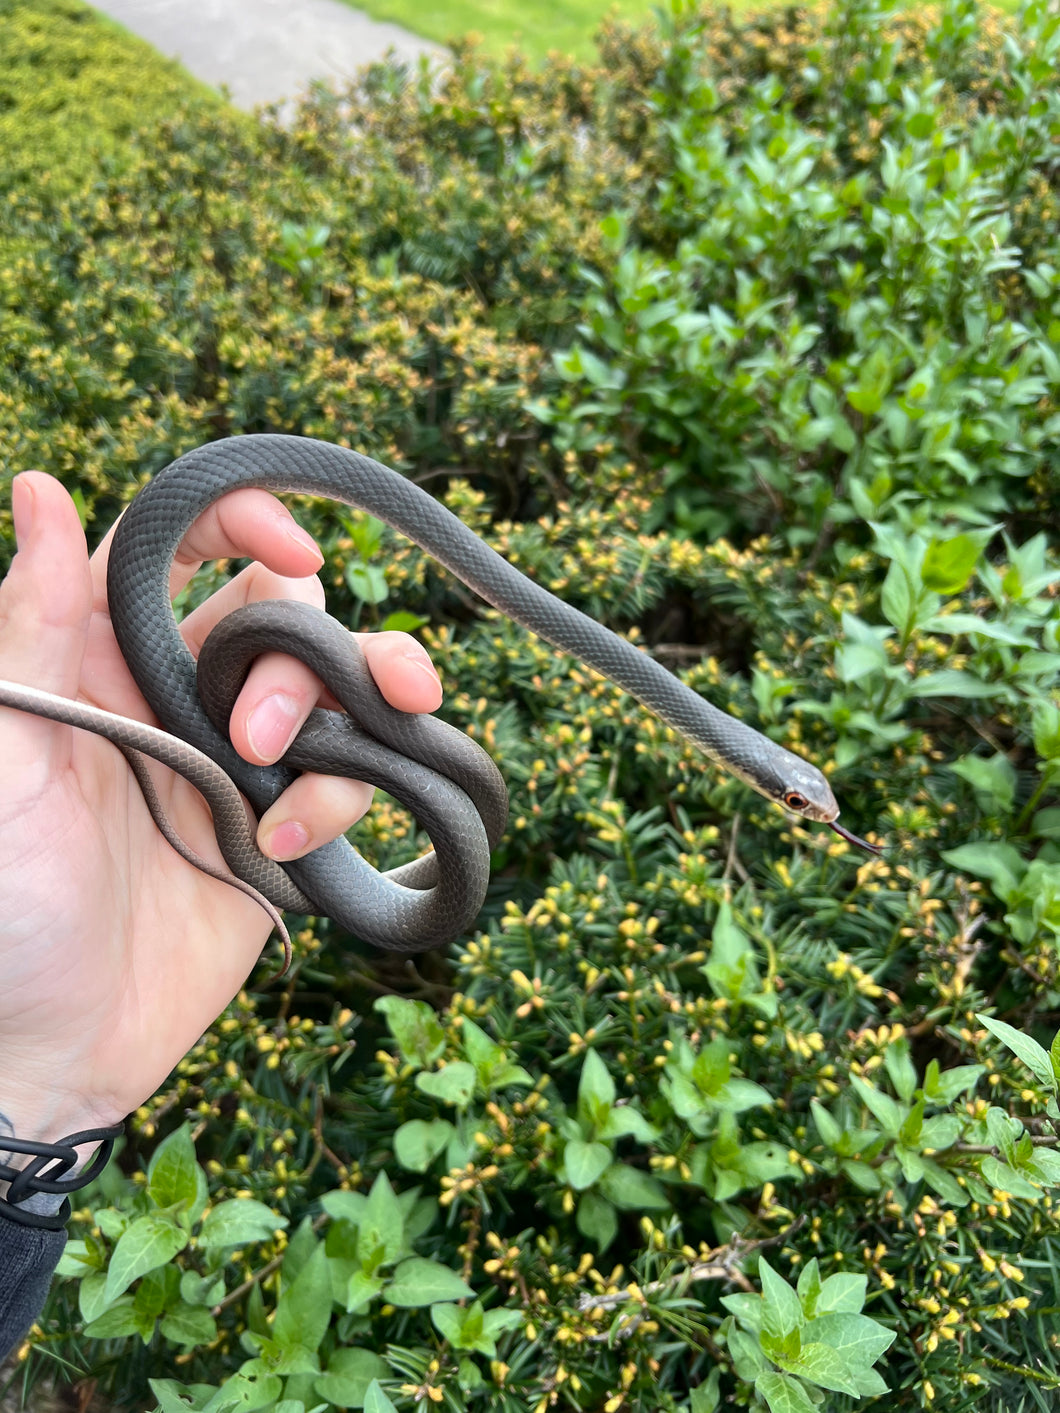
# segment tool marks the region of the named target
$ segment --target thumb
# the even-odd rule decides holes
[[[0,585],[0,677],[68,697],[77,696],[92,607],[92,589],[86,541],[74,503],[58,480],[39,472],[26,472],[15,478],[12,488],[12,509],[18,548],[8,573]],[[0,759],[9,764],[34,762],[34,767],[57,768],[68,760],[72,730],[14,710],[0,710]]]

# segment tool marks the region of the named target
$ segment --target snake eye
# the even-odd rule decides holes
[[[802,811],[807,807],[808,802],[805,796],[794,790],[786,791],[783,797],[785,804],[790,808],[796,811]]]

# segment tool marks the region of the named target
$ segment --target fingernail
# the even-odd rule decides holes
[[[24,548],[32,532],[35,513],[36,500],[31,483],[22,476],[14,478],[12,486],[12,515],[14,523],[18,548]]]
[[[248,736],[255,754],[264,761],[272,762],[278,759],[291,743],[299,724],[299,704],[292,698],[280,692],[265,698],[250,714],[247,724]]]
[[[295,522],[288,522],[286,526],[286,532],[289,538],[301,547],[310,549],[319,562],[323,565],[324,559],[322,552],[312,536]]]
[[[441,705],[442,691],[437,673],[425,650],[415,644],[406,649],[403,654],[404,659],[414,666],[430,680],[437,695],[437,705]]]
[[[285,861],[294,859],[305,851],[310,839],[308,831],[304,826],[296,821],[286,821],[275,828],[267,837],[264,847],[264,852],[276,861]]]

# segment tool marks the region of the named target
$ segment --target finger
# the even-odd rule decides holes
[[[258,824],[257,841],[262,851],[280,862],[296,859],[342,835],[367,812],[373,796],[372,788],[362,782],[330,776],[306,773],[300,776],[266,812]]]
[[[18,550],[0,588],[0,676],[69,697],[77,696],[92,602],[87,546],[75,506],[60,482],[41,472],[25,472],[13,480],[12,507]],[[62,764],[69,757],[71,732],[23,713],[0,712],[0,758],[7,762],[33,761],[35,768],[49,770]]]
[[[310,535],[299,526],[285,506],[269,493],[257,488],[244,488],[225,495],[212,505],[196,520],[179,547],[170,575],[170,593],[172,598],[186,586],[203,562],[219,558],[244,557],[259,561],[281,575],[299,577],[314,575],[323,563],[323,556]],[[108,533],[92,557],[93,586],[97,607],[105,607],[107,566],[116,525]]]
[[[290,656],[270,652],[255,661],[234,705],[229,724],[230,738],[242,757],[256,764],[266,765],[275,762],[286,750],[313,708],[319,705],[338,706],[306,665]],[[192,613],[181,623],[181,631],[192,652],[197,655],[210,632],[222,618],[245,604],[274,600],[298,601],[321,609],[324,605],[324,591],[316,576],[302,579],[285,578],[258,564],[249,566]]]
[[[364,652],[373,676],[383,695],[391,705],[401,710],[414,713],[424,713],[436,711],[442,700],[442,687],[436,671],[425,648],[415,639],[403,632],[390,631],[356,635]]]

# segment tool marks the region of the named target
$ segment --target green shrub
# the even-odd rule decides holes
[[[1033,3],[1010,31],[963,1],[901,17],[859,0],[833,12],[672,18],[661,32],[605,29],[599,68],[558,61],[539,74],[460,49],[445,81],[377,66],[345,94],[317,93],[285,128],[197,105],[150,123],[80,188],[52,198],[22,187],[0,217],[0,425],[8,471],[39,465],[77,489],[94,535],[149,473],[208,437],[275,429],[350,443],[417,476],[538,582],[646,646],[701,692],[828,770],[850,823],[888,845],[874,860],[751,797],[603,680],[469,602],[422,553],[360,518],[306,501],[338,617],[372,627],[396,609],[416,615],[449,690],[444,712],[496,755],[512,788],[512,817],[478,932],[445,957],[383,961],[327,923],[304,919],[283,984],[249,986],[130,1124],[126,1149],[82,1207],[46,1319],[23,1351],[28,1382],[61,1358],[134,1407],[582,1410],[586,1413],[824,1408],[1049,1409],[1059,1383],[1056,1073],[1045,1050],[1060,1004],[1058,609],[1053,510],[1056,374],[1054,166],[1059,19]],[[420,841],[410,815],[382,799],[356,837],[381,868],[406,859]]]

